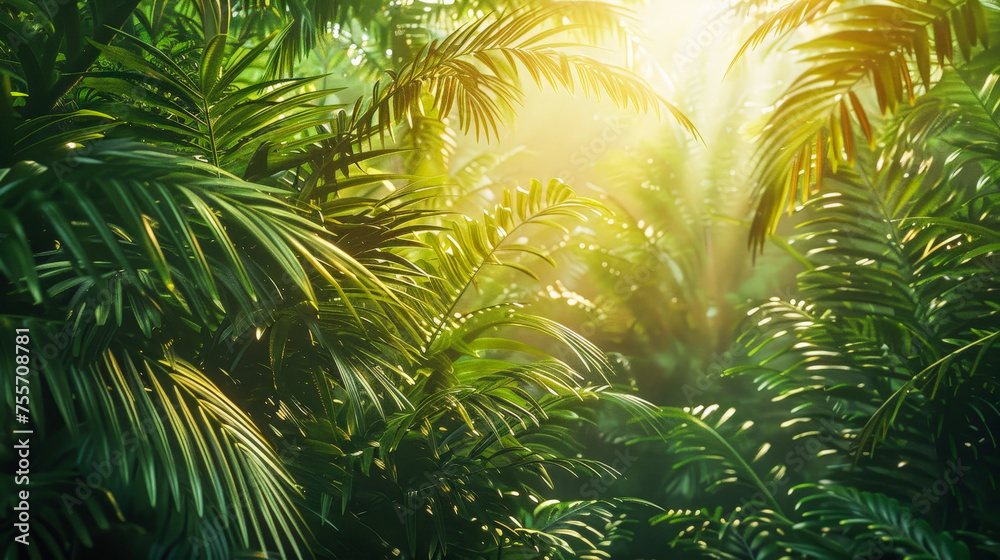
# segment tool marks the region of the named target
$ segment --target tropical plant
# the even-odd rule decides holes
[[[770,433],[737,432],[686,417],[676,430],[692,443],[679,449],[678,466],[722,460],[724,476],[703,472],[696,475],[717,485],[750,488],[720,495],[717,508],[675,509],[654,519],[688,527],[677,540],[717,558],[834,558],[857,557],[983,558],[996,556],[996,518],[989,510],[997,458],[996,359],[996,233],[998,225],[990,209],[996,200],[995,99],[996,54],[987,48],[956,68],[945,68],[930,89],[878,129],[842,133],[855,135],[854,166],[825,167],[822,194],[801,204],[793,244],[814,265],[800,274],[795,294],[766,301],[748,311],[748,326],[742,337],[747,359],[725,373],[752,382],[773,404],[747,402],[743,407],[768,408]],[[864,147],[862,135],[878,135],[874,151]],[[736,444],[718,451],[708,444],[721,438]],[[759,446],[752,462],[745,459]]]
[[[17,422],[0,445],[0,461],[14,472],[24,464],[22,428],[31,429],[30,473],[3,484],[6,511],[30,500],[30,547],[18,543],[19,525],[5,524],[4,558],[308,558],[956,558],[997,557],[998,385],[1000,98],[996,3],[975,0],[743,2],[757,27],[732,61],[728,93],[708,99],[714,83],[697,76],[672,100],[710,123],[704,135],[639,73],[656,65],[641,41],[643,21],[623,3],[574,0],[167,2],[17,0],[0,4],[0,322],[16,344],[0,343],[7,414]],[[529,96],[526,85],[611,102],[620,110],[670,117],[656,138],[593,155],[601,162],[578,183],[500,178],[526,150],[492,145]],[[773,75],[742,73],[738,66],[771,37],[799,52],[797,76],[757,123],[756,85]],[[625,63],[582,49],[583,45],[617,45]],[[785,265],[801,268],[793,287],[780,291]],[[749,228],[749,254],[727,241]],[[781,258],[752,261],[769,242]],[[780,232],[778,216],[786,207],[793,216]],[[748,296],[745,323],[730,337]],[[740,172],[753,147],[754,172]]]
[[[33,479],[35,557],[75,558],[116,548],[127,557],[335,556],[471,557],[597,554],[624,531],[612,517],[617,500],[559,501],[545,498],[555,470],[604,476],[614,469],[573,455],[570,432],[588,416],[588,404],[602,398],[648,414],[651,406],[608,389],[611,365],[599,349],[563,325],[522,308],[513,292],[490,300],[464,297],[488,286],[496,268],[534,275],[535,261],[552,261],[529,240],[541,230],[601,215],[605,209],[557,181],[508,192],[492,211],[475,220],[445,214],[431,201],[440,184],[386,168],[407,155],[391,141],[401,122],[424,118],[425,106],[441,118],[457,112],[460,129],[493,136],[521,97],[517,75],[527,72],[535,83],[609,97],[623,107],[659,112],[664,107],[692,131],[690,123],[637,76],[596,59],[564,51],[553,18],[618,17],[618,6],[578,1],[485,15],[424,45],[350,105],[336,102],[337,89],[316,88],[317,77],[268,78],[292,27],[255,39],[249,20],[238,38],[229,34],[231,6],[210,3],[122,5],[95,0],[82,6],[21,3],[4,7],[4,117],[10,126],[0,189],[0,234],[5,236],[0,269],[11,288],[4,296],[4,325],[28,329],[36,351],[30,411],[39,439],[74,442],[72,457],[59,448],[33,455],[44,474]],[[315,23],[364,16],[355,11],[323,13],[314,6]],[[262,25],[272,16],[262,5],[235,9]],[[572,359],[554,358],[553,344],[571,350]],[[434,479],[430,496],[413,486]],[[87,11],[116,17],[84,18]]]

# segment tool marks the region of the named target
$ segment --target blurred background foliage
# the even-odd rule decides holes
[[[11,523],[4,528],[4,558],[539,558],[985,558],[997,556],[997,409],[1000,126],[1000,5],[986,0],[597,1],[583,0],[276,0],[272,1],[20,0],[0,2],[0,273],[4,278],[0,323],[31,330],[32,546],[17,545]],[[0,460],[11,473],[17,459],[9,430]],[[5,511],[12,511],[16,485],[4,484]],[[8,392],[4,418],[13,418],[16,395]],[[15,370],[3,366],[2,383],[14,387]],[[3,345],[3,364],[14,364],[13,348]]]

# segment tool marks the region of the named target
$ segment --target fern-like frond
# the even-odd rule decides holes
[[[271,288],[260,276],[261,269],[275,265],[306,298],[316,304],[312,273],[338,285],[341,281],[380,284],[376,277],[329,240],[322,227],[279,200],[284,190],[247,183],[222,175],[221,170],[187,159],[142,149],[128,142],[105,142],[68,172],[60,167],[22,166],[7,173],[2,195],[8,208],[20,208],[20,215],[4,212],[1,231],[12,235],[6,250],[21,256],[4,261],[6,275],[25,284],[39,299],[41,287],[27,240],[53,248],[60,247],[69,260],[48,274],[56,274],[58,270],[79,272],[96,282],[110,271],[120,271],[133,286],[143,285],[139,278],[151,274],[159,281],[159,289],[173,295],[173,304],[212,325],[218,312],[239,308],[252,317],[257,304]],[[257,263],[246,259],[246,251],[251,249],[263,252]],[[111,269],[105,259],[95,257],[98,252],[111,256]],[[232,275],[221,275],[218,265],[232,269]]]
[[[251,419],[200,369],[179,357],[171,347],[162,348],[160,352],[136,352],[113,342],[101,349],[106,330],[104,324],[82,324],[76,332],[77,340],[38,362],[47,375],[34,378],[44,385],[65,425],[64,436],[78,439],[79,465],[104,464],[101,487],[114,507],[123,507],[139,493],[150,506],[166,511],[165,520],[177,514],[185,524],[186,518],[219,519],[225,538],[215,545],[238,550],[276,550],[285,557],[305,557],[306,528],[295,504],[297,490],[274,450]],[[69,512],[78,507],[100,516],[95,507],[104,507],[68,490],[58,501]],[[38,336],[48,333],[56,342],[66,332],[35,318],[27,326]],[[36,418],[45,417],[41,399],[32,401],[31,415]],[[54,436],[60,433],[59,427],[50,427]],[[182,544],[193,554],[190,541]],[[65,484],[71,488],[73,479],[66,478]],[[81,348],[80,340],[91,344]]]
[[[727,72],[732,70],[742,57],[762,44],[772,35],[781,37],[803,26],[812,22],[822,15],[834,4],[835,0],[792,0],[766,16],[754,32],[745,42],[734,57]],[[747,9],[761,7],[750,5]]]
[[[759,251],[767,235],[775,230],[781,209],[786,206],[789,211],[816,192],[822,184],[827,165],[834,174],[841,163],[853,166],[859,137],[874,147],[876,136],[869,92],[874,93],[874,103],[881,115],[896,113],[901,105],[910,105],[938,80],[941,67],[956,61],[955,44],[966,62],[971,59],[974,46],[988,44],[985,7],[977,0],[963,0],[952,2],[917,4],[896,1],[882,6],[850,1],[830,11],[825,18],[832,30],[798,45],[809,67],[790,85],[769,116],[760,140],[760,159],[755,171],[758,182],[758,206],[751,229],[750,242],[752,248]],[[796,2],[792,6],[807,6],[811,2]]]
[[[621,107],[659,114],[663,106],[687,131],[697,135],[694,125],[675,107],[662,98],[641,78],[629,72],[582,55],[563,53],[553,40],[560,30],[545,29],[544,23],[558,13],[560,8],[556,5],[494,17],[487,16],[466,25],[439,41],[433,41],[409,62],[391,74],[391,82],[376,84],[369,102],[356,105],[351,118],[351,127],[358,130],[360,139],[386,132],[392,123],[408,118],[419,108],[423,93],[430,92],[434,97],[434,107],[441,116],[457,110],[461,130],[485,134],[487,139],[498,136],[500,124],[523,96],[518,87],[518,74],[526,72],[535,84],[573,92],[578,89],[586,95],[599,98],[604,94]]]
[[[274,165],[277,160],[289,159],[300,137],[329,123],[338,107],[321,103],[339,90],[316,89],[314,84],[321,77],[295,78],[243,84],[243,76],[266,51],[274,38],[273,34],[249,49],[232,49],[228,35],[217,35],[202,49],[197,68],[184,68],[161,49],[140,39],[126,35],[127,46],[101,46],[102,56],[132,72],[92,73],[85,84],[105,95],[113,103],[106,109],[141,131],[146,139],[182,146],[211,164],[244,177],[259,180],[289,167]],[[126,101],[124,108],[114,101]]]
[[[427,340],[431,347],[443,328],[454,325],[454,315],[465,294],[475,287],[478,275],[491,266],[508,267],[519,271],[534,279],[539,277],[519,259],[525,256],[551,264],[553,259],[532,244],[519,242],[519,238],[529,232],[532,227],[542,226],[566,233],[566,226],[559,222],[563,218],[586,220],[588,213],[601,214],[601,205],[593,200],[577,196],[569,186],[552,179],[547,188],[534,179],[528,189],[505,190],[502,201],[490,212],[485,212],[481,221],[468,218],[452,224],[446,234],[426,237],[424,241],[433,251],[435,261],[425,266],[440,271],[430,282],[434,292],[440,295],[440,301],[429,310],[433,313],[427,320],[434,326]]]
[[[613,521],[617,506],[621,505],[621,500],[564,502],[557,500],[550,500],[537,505],[525,524],[517,523],[510,528],[516,540],[504,555],[521,559],[537,558],[539,554],[550,554],[562,559],[576,558],[590,560],[600,560],[610,557],[604,549],[617,539],[627,538],[628,534],[623,532],[619,522]]]
[[[912,509],[885,495],[836,486],[804,485],[799,491],[814,491],[798,501],[804,520],[795,527],[828,534],[832,531],[845,534],[840,547],[788,545],[793,549],[817,558],[844,558],[836,555],[870,555],[874,551],[884,554],[891,551],[904,557],[916,559],[965,560],[971,558],[968,546],[945,532],[936,532],[925,520],[917,518]],[[831,538],[825,542],[836,542]],[[815,544],[827,544],[820,541]]]

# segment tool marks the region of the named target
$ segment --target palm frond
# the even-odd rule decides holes
[[[825,550],[818,546],[803,547],[792,544],[791,548],[815,558],[841,558],[845,555],[862,555],[877,550],[884,554],[891,551],[907,558],[920,558],[950,560],[963,560],[971,558],[968,546],[945,532],[938,533],[925,521],[915,517],[913,511],[896,500],[882,494],[859,491],[852,488],[815,486],[809,485],[799,490],[813,489],[815,493],[806,496],[799,500],[799,506],[805,510],[803,514],[804,521],[795,527],[826,533],[836,531],[852,538],[842,540],[843,545]],[[838,527],[831,526],[830,519],[842,519]]]
[[[915,5],[908,2],[894,2],[889,5],[870,5],[849,1],[825,14],[832,30],[798,45],[809,68],[793,81],[768,118],[760,139],[760,159],[756,169],[759,202],[751,229],[751,247],[759,251],[767,234],[775,230],[781,209],[786,206],[790,211],[814,194],[822,185],[827,165],[835,174],[839,165],[853,166],[859,136],[873,147],[876,140],[868,93],[874,93],[876,106],[881,115],[896,113],[901,105],[911,104],[938,80],[941,67],[956,61],[954,46],[958,46],[964,60],[971,60],[974,46],[988,44],[987,16],[978,0],[964,0],[937,4]],[[788,10],[810,12],[813,2],[794,2]],[[780,23],[768,23],[762,28],[768,31]],[[795,25],[799,20],[784,20],[784,24]]]
[[[126,122],[142,131],[144,137],[183,146],[209,163],[247,178],[260,179],[293,166],[282,160],[290,159],[300,137],[327,124],[337,109],[337,105],[311,104],[334,95],[338,90],[315,89],[314,84],[320,77],[274,80],[242,85],[241,78],[266,50],[274,38],[274,33],[250,49],[230,50],[228,35],[216,35],[203,50],[196,69],[182,67],[160,48],[134,37],[125,36],[131,49],[112,45],[101,47],[103,57],[133,72],[92,73],[85,84],[112,99],[124,99],[128,103],[119,116]],[[134,109],[138,102],[150,108],[144,111]],[[119,113],[113,104],[107,109],[114,114]],[[324,136],[320,135],[307,140],[314,143]]]
[[[582,55],[566,54],[557,48],[558,43],[549,43],[559,30],[546,30],[542,24],[558,12],[558,5],[494,17],[488,16],[468,24],[439,41],[433,41],[412,60],[391,74],[391,82],[376,84],[368,104],[357,104],[351,118],[351,126],[359,131],[359,137],[367,138],[374,132],[382,134],[391,123],[410,118],[418,108],[424,91],[432,93],[435,101],[434,107],[441,116],[457,109],[460,129],[467,132],[474,128],[478,138],[481,131],[488,139],[498,135],[501,123],[523,96],[516,83],[520,72],[527,72],[535,84],[573,92],[577,89],[598,99],[604,94],[621,107],[660,114],[661,104],[690,133],[697,135],[694,125],[675,107],[661,97],[642,79],[621,69]]]

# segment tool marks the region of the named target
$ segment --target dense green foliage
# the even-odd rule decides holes
[[[760,124],[737,92],[722,118],[696,98],[674,105],[636,72],[639,28],[629,5],[581,0],[330,1],[225,3],[98,0],[0,1],[0,321],[3,325],[1,384],[15,388],[14,328],[31,330],[31,546],[17,544],[12,522],[2,529],[4,558],[887,558],[986,558],[1000,554],[997,480],[1000,253],[1000,6],[984,1],[748,1],[735,8],[752,29],[723,89],[764,58],[799,56],[795,77]],[[658,138],[601,156],[598,188],[521,177],[512,185],[496,179],[513,152],[486,150],[529,99],[525,85],[576,94],[665,120]],[[15,471],[15,392],[6,390],[1,464]],[[580,53],[584,43],[621,47],[625,65]],[[19,486],[5,477],[4,509],[11,512]],[[759,128],[751,141],[735,140],[734,123]],[[750,52],[770,40],[799,54]]]

